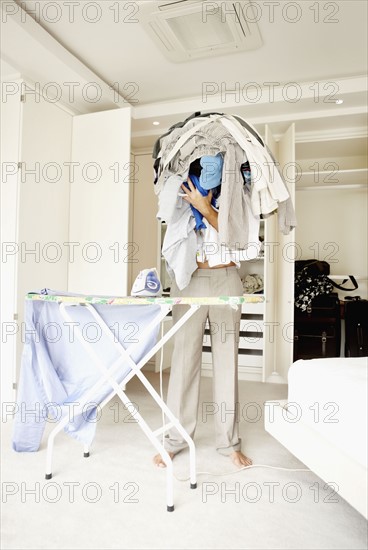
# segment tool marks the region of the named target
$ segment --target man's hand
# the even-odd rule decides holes
[[[189,190],[183,183],[181,187],[184,192],[185,192],[185,196],[183,196],[183,199],[190,203],[196,209],[205,217],[209,214],[212,209],[211,204],[212,195],[212,191],[210,190],[207,196],[203,196],[194,185],[189,177],[188,177],[187,181],[189,186]]]
[[[185,196],[182,198],[188,202],[202,214],[214,229],[218,230],[218,213],[212,208],[211,204],[212,194],[212,190],[210,190],[207,196],[203,196],[193,184],[189,177],[187,181],[189,186],[189,190],[183,183],[181,187],[184,192],[185,192]]]

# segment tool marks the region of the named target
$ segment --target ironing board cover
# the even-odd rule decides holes
[[[190,305],[194,304],[203,305],[240,305],[244,303],[257,303],[265,301],[263,295],[228,296],[208,297],[121,297],[95,296],[71,294],[66,295],[60,294],[45,294],[29,293],[26,299],[36,301],[40,300],[50,302],[59,302],[84,304],[88,303],[93,304],[122,305],[158,305],[162,304],[173,305]]]

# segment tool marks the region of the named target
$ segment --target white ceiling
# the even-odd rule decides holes
[[[19,13],[3,18],[2,58],[31,80],[40,82],[59,81],[98,81],[105,92],[98,104],[87,103],[78,93],[73,107],[80,112],[122,107],[121,98],[117,102],[108,86],[118,82],[120,94],[131,102],[133,119],[133,143],[136,148],[147,147],[170,125],[194,111],[215,111],[236,113],[248,119],[261,128],[265,122],[271,122],[274,134],[282,133],[292,120],[298,121],[299,140],[317,132],[366,134],[365,106],[367,102],[365,78],[360,77],[367,74],[367,20],[368,2],[364,0],[336,0],[332,2],[305,0],[299,2],[254,0],[260,19],[258,23],[264,45],[258,50],[176,64],[167,60],[145,32],[139,21],[139,12],[142,2],[104,0],[96,3],[85,0],[74,1],[74,20],[67,2],[63,0],[44,2],[29,0],[16,0]],[[297,101],[290,100],[286,94],[293,95],[292,82],[297,83],[301,98]],[[246,87],[250,83],[255,83],[260,97],[253,101],[249,94],[256,88]],[[270,96],[269,82],[280,84],[275,88],[275,99]],[[91,22],[97,13],[91,4],[99,4],[99,21]],[[33,20],[23,15],[21,4],[32,14]],[[203,91],[206,87],[218,93],[204,96]],[[296,16],[296,5],[301,19],[294,23],[289,21]],[[344,98],[344,104],[337,106],[333,100]],[[161,121],[158,127],[151,126],[154,120]],[[320,95],[314,96],[317,87]],[[271,7],[275,10],[272,18]]]
[[[316,2],[306,0],[295,3],[300,7],[301,19],[294,23],[286,21],[296,16],[290,1],[267,2],[262,0],[256,0],[260,16],[259,26],[264,45],[258,50],[176,64],[167,60],[148,36],[139,21],[140,17],[139,10],[141,2],[119,1],[100,1],[100,20],[95,23],[88,22],[98,14],[92,7],[83,14],[82,4],[92,4],[87,0],[79,1],[75,11],[75,23],[69,23],[70,11],[63,0],[57,2],[61,7],[59,22],[49,22],[58,15],[51,7],[45,12],[40,9],[39,23],[68,50],[108,83],[120,82],[122,86],[129,81],[137,84],[137,93],[133,96],[141,104],[200,96],[204,82],[226,83],[228,89],[233,89],[236,83],[293,82],[333,79],[365,73],[367,66],[367,34],[368,2],[364,0],[331,1],[329,9],[321,9],[328,2],[321,2],[319,23],[313,23],[318,14],[309,8]],[[35,5],[42,6],[43,2],[31,0],[17,0],[29,9],[35,9]],[[114,23],[114,16],[118,17],[114,5],[120,4],[119,19]],[[274,3],[274,22],[271,21],[270,7]],[[282,5],[288,7],[283,16]]]

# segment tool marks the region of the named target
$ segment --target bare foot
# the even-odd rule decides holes
[[[240,451],[234,451],[230,456],[234,464],[240,468],[245,467],[243,466],[248,466],[252,465],[252,460],[246,456]]]
[[[158,454],[154,456],[153,461],[156,466],[161,468],[165,468],[166,466],[166,464],[160,454]],[[174,453],[170,452],[168,452],[169,455],[171,459],[174,457]]]

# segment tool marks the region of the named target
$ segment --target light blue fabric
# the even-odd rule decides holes
[[[156,217],[161,220],[170,223],[175,213],[175,209],[179,201],[182,201],[181,197],[178,196],[178,194],[181,190],[181,186],[183,182],[182,177],[177,175],[172,175],[167,179],[163,188],[159,195],[159,209]]]
[[[13,449],[17,451],[37,451],[41,442],[46,422],[56,422],[47,418],[47,411],[58,420],[70,413],[68,403],[82,403],[82,396],[101,378],[102,374],[77,338],[72,328],[61,315],[58,303],[26,300],[25,311],[26,337],[23,352],[17,399],[17,410],[14,421],[13,434]],[[142,337],[142,331],[160,312],[160,305],[105,305],[95,304],[94,307],[125,349],[139,341],[138,349],[131,355],[136,364],[156,344],[159,327],[158,322],[149,335]],[[67,311],[82,331],[84,337],[107,369],[121,355],[108,337],[103,333],[87,308],[82,306],[73,307],[68,306]],[[97,408],[95,404],[100,404],[113,389],[107,381],[91,397],[83,411],[65,426],[65,431],[84,444],[90,445],[95,435]],[[113,378],[120,383],[132,369],[126,360],[121,363]],[[62,295],[67,293],[50,291],[50,294]]]
[[[170,224],[168,224],[162,247],[162,252],[167,264],[167,270],[171,278],[176,280],[177,285],[181,290],[189,284],[192,274],[198,267],[196,260],[197,246],[197,237],[194,229],[196,223],[189,204],[184,200],[180,206],[176,208]]]
[[[202,168],[199,180],[200,184],[203,189],[209,190],[214,188],[220,185],[222,180],[222,176],[223,164],[224,163],[222,154],[218,153],[217,155],[213,156],[202,156],[200,160],[200,164]]]

